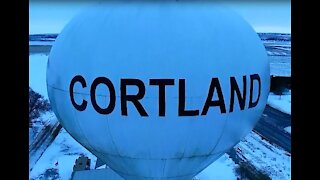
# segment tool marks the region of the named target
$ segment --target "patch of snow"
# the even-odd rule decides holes
[[[287,77],[291,77],[291,64],[289,63],[270,63],[270,75],[277,76]]]
[[[80,155],[64,155],[66,156],[61,156],[57,158],[57,162],[59,162],[58,168],[59,176],[64,180],[64,179],[67,180],[71,178],[72,171],[76,160],[79,156]]]
[[[40,54],[35,54],[33,55],[29,55],[29,86],[36,92],[42,95],[47,99],[48,99],[47,89],[46,84],[46,70],[48,58],[48,55]]]
[[[60,132],[56,138],[52,143],[46,150],[41,157],[34,166],[29,175],[29,179],[41,179],[41,175],[42,177],[48,169],[57,169],[59,175],[61,179],[66,180],[71,178],[71,175],[75,161],[80,155],[84,155],[91,159],[91,168],[94,168],[95,160],[96,162],[96,157],[93,155],[76,141],[62,128]],[[50,177],[46,177],[45,179],[50,179]]]
[[[276,179],[287,180],[291,179],[291,154],[282,149],[272,145],[267,141],[262,139],[257,133],[251,132],[247,137],[234,147],[245,159],[251,163],[257,168],[262,171],[268,174],[272,179]]]
[[[284,128],[284,130],[291,134],[291,126],[287,126],[289,127]]]
[[[53,124],[56,123],[57,119],[54,113],[52,112],[54,111],[47,111],[47,112],[42,114],[40,117],[40,119],[44,124],[47,123]]]
[[[54,41],[29,41],[29,46],[32,45],[53,45],[54,43]],[[50,40],[49,38],[48,40]]]
[[[291,115],[291,92],[286,94],[279,96],[281,95],[276,95],[272,93],[270,93],[268,97],[268,101],[267,104],[272,107],[280,111]]]
[[[234,162],[229,156],[228,154],[224,154],[218,159],[205,169],[197,175],[194,179],[197,180],[215,180],[219,179],[228,180],[236,180],[237,178],[237,176],[235,172],[235,169],[237,165]]]
[[[45,126],[43,125],[48,124],[55,124],[55,123],[57,120],[55,115],[53,111],[47,111],[43,113],[40,115],[41,116],[33,120],[34,124],[33,125]]]
[[[105,165],[107,164],[103,165],[95,169],[104,169],[109,167]]]

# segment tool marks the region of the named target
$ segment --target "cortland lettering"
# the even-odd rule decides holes
[[[218,78],[212,78],[209,86],[207,98],[201,111],[198,109],[186,109],[186,79],[178,79],[178,116],[205,116],[211,108],[219,108],[222,114],[227,112],[222,89]],[[112,113],[116,104],[116,92],[111,80],[105,77],[97,77],[90,86],[90,97],[93,108],[99,113],[105,115]],[[148,117],[148,114],[140,101],[144,97],[146,90],[144,82],[138,79],[120,79],[120,94],[121,116],[128,116],[128,104],[131,103],[142,117]],[[235,96],[237,97],[240,110],[244,110],[245,108],[247,96],[247,76],[242,76],[242,86],[240,87],[235,77],[230,77],[230,105],[228,111],[230,113],[234,112],[235,100]],[[166,115],[166,87],[175,85],[175,79],[149,79],[149,86],[158,86],[158,116],[163,117]],[[256,107],[259,102],[261,90],[261,80],[259,74],[252,74],[250,78],[249,103],[248,108]],[[84,111],[86,108],[88,103],[85,99],[79,104],[76,103],[74,99],[74,86],[77,82],[81,84],[82,88],[86,88],[87,86],[85,79],[80,75],[76,75],[71,81],[69,88],[71,102],[75,109],[79,111]],[[110,96],[109,104],[105,107],[101,107],[97,104],[96,97],[96,88],[99,86],[105,86],[108,88]],[[127,86],[133,86],[137,87],[137,94],[127,94]],[[258,94],[255,100],[253,97],[253,89],[258,87]],[[217,95],[217,99],[213,99],[215,93]]]

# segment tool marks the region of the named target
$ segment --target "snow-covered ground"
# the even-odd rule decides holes
[[[220,179],[227,180],[235,180],[237,179],[237,175],[235,172],[235,170],[237,166],[234,161],[230,158],[228,154],[224,154],[218,159],[200,173],[193,179],[196,180],[216,180]]]
[[[240,143],[235,146],[237,153],[252,164],[258,169],[266,173],[274,180],[287,180],[291,179],[291,155],[283,149],[270,144],[269,142],[261,138],[258,134],[252,132],[246,136]]]
[[[270,62],[270,75],[277,76],[287,77],[291,77],[291,62],[282,63],[276,62]],[[273,59],[283,58],[285,57],[277,56],[272,56],[274,57],[269,57],[269,59]],[[269,60],[271,61],[273,60]]]
[[[62,128],[60,132],[56,138],[52,143],[46,150],[41,157],[33,167],[29,175],[29,180],[52,179],[49,177],[55,177],[59,176],[59,179],[66,180],[70,179],[74,163],[77,158],[81,155],[87,156],[91,159],[91,163],[92,167],[90,168],[94,168],[96,157],[93,155],[77,142]],[[56,170],[55,173],[49,173],[52,169]]]
[[[46,84],[46,70],[48,58],[48,56],[43,54],[36,54],[32,55],[29,55],[29,86],[36,92],[42,95],[47,99],[48,99]]]
[[[287,126],[289,127],[284,128],[284,130],[291,134],[291,126]]]
[[[29,41],[29,46],[32,45],[53,45],[54,43],[54,41]]]
[[[290,92],[284,94],[280,96],[281,95],[276,95],[272,93],[269,94],[268,99],[268,105],[283,112],[291,115],[291,91],[288,91]]]

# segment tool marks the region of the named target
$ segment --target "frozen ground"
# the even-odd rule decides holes
[[[288,92],[283,95],[276,95],[272,93],[269,94],[268,99],[268,105],[283,112],[291,115],[291,91]]]
[[[221,179],[226,180],[235,180],[237,179],[237,175],[235,172],[235,170],[237,166],[234,161],[230,158],[228,154],[224,154],[224,155],[214,162],[200,173],[193,179],[196,180],[217,180]]]
[[[46,69],[48,57],[47,55],[40,54],[36,54],[34,55],[29,55],[29,85],[34,91],[39,93],[45,97],[47,100],[48,98],[46,84]]]
[[[75,161],[80,155],[84,155],[89,157],[91,159],[91,163],[93,169],[96,159],[97,158],[88,151],[77,142],[62,128],[60,132],[56,138],[43,154],[34,166],[32,170],[29,175],[29,180],[51,179],[51,178],[55,179],[59,179],[66,180],[70,179],[73,167]]]
[[[253,132],[246,136],[244,140],[242,140],[239,144],[235,146],[236,151],[244,160],[248,161],[252,164],[258,169],[266,173],[274,180],[291,180],[291,154],[279,147],[272,145],[267,141],[261,138],[260,136]]]
[[[273,57],[269,57],[270,63],[270,75],[276,76],[291,77],[291,62],[285,62],[281,63],[277,62],[272,62],[273,60],[271,59],[285,59],[288,57],[275,56],[271,56]]]
[[[29,41],[29,46],[32,45],[53,45],[54,43],[54,41]]]
[[[277,43],[265,43],[266,49],[267,49],[268,59],[270,63],[270,75],[277,76],[291,77],[291,44],[286,45],[282,44],[281,45]]]
[[[284,128],[284,130],[291,134],[291,126],[287,126],[289,127]]]

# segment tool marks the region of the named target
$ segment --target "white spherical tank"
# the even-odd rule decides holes
[[[237,143],[250,132],[260,117],[265,107],[269,90],[270,75],[266,51],[256,32],[239,16],[228,10],[209,3],[202,4],[174,2],[175,3],[116,3],[102,4],[81,13],[72,20],[59,35],[51,50],[47,67],[47,85],[49,98],[54,112],[64,128],[81,144],[103,161],[116,172],[126,179],[190,179],[209,165]]]

